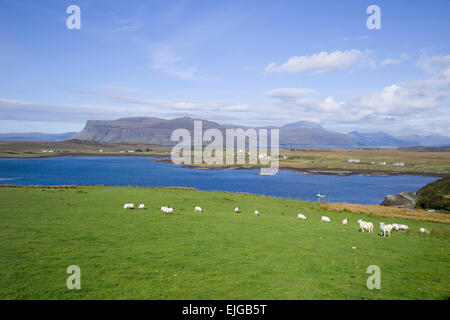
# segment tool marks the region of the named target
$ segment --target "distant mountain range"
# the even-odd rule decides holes
[[[42,133],[36,132],[34,133],[8,133],[0,134],[0,140],[3,141],[48,141],[50,142],[68,140],[78,133],[76,132],[72,132],[56,134]]]
[[[174,129],[183,128],[193,133],[194,118],[186,117],[167,120],[154,117],[135,117],[133,118],[124,118],[110,121],[88,120],[84,129],[78,133],[72,132],[58,134],[36,133],[12,133],[0,134],[0,140],[7,141],[59,141],[71,139],[75,139],[114,143],[151,143],[165,145],[171,145],[175,143],[169,140]],[[280,128],[280,145],[289,146],[330,146],[339,147],[402,146],[450,146],[450,138],[442,135],[429,135],[423,136],[414,134],[401,136],[393,136],[381,131],[370,133],[362,133],[355,131],[345,134],[325,129],[317,123],[305,121],[299,121],[280,127],[273,126],[260,128]],[[203,131],[212,128],[220,130],[225,135],[226,128],[241,128],[245,130],[251,127],[230,124],[224,125],[211,121],[202,120]]]
[[[386,146],[441,146],[450,145],[450,138],[442,135],[430,135],[426,136],[410,135],[396,137],[380,131],[373,133],[362,133],[355,131],[345,134],[325,129],[315,122],[300,121],[280,127],[261,127],[265,128],[280,128],[280,145],[305,146],[339,146],[343,147]],[[115,143],[120,142],[136,142],[169,145],[174,144],[170,139],[172,131],[178,128],[188,129],[193,135],[193,124],[195,119],[188,117],[179,118],[168,120],[152,117],[134,117],[108,121],[88,120],[85,128],[72,138],[76,139]],[[203,120],[203,130],[214,128],[224,132],[228,128],[237,128],[248,129],[249,127],[237,125],[222,125],[211,121]]]

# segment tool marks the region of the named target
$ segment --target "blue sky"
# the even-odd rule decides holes
[[[190,116],[226,123],[250,125],[281,125],[300,120],[319,122],[323,127],[343,132],[355,130],[366,132],[381,130],[394,134],[447,134],[449,125],[450,57],[450,0],[420,1],[195,1],[46,1],[0,0],[0,132],[54,132],[77,131],[83,128],[86,120],[109,119],[131,116],[153,116],[167,118]],[[81,8],[81,30],[71,30],[66,28],[66,8],[73,3]],[[366,8],[373,3],[381,8],[381,30],[368,30]]]

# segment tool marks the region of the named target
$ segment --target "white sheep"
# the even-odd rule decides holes
[[[134,204],[132,203],[126,203],[128,204],[124,204],[124,209],[134,209]]]
[[[429,231],[426,229],[422,227],[420,229],[420,234],[429,234]]]
[[[162,206],[164,207],[161,207],[160,211],[163,213],[168,214],[172,213],[174,209],[170,207],[166,206]]]
[[[385,225],[382,221],[380,224],[380,235],[386,236],[386,233],[388,233],[389,237],[391,236],[390,233],[393,228],[394,228],[392,224]]]
[[[330,223],[331,222],[330,218],[326,216],[322,216],[321,219],[322,222],[325,222]]]
[[[303,220],[307,220],[306,216],[302,214],[298,214],[297,217],[299,219]]]
[[[236,212],[234,213],[239,213],[240,211],[240,207],[236,207],[234,211]]]
[[[409,227],[407,225],[401,224],[400,226],[400,230],[409,230]]]
[[[257,210],[255,210],[254,213],[255,216],[259,216],[259,211]]]
[[[361,231],[364,232],[365,232],[366,229],[369,233],[373,233],[374,227],[372,223],[371,222],[367,222],[361,219],[360,218],[357,222],[360,226]]]
[[[342,222],[343,225],[347,225],[348,221],[348,218],[345,218]]]
[[[202,212],[202,208],[198,206],[197,205],[194,209],[195,212],[197,212],[201,213]]]
[[[143,204],[139,204],[138,209],[145,209],[145,205]]]

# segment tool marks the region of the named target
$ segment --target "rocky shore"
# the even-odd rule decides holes
[[[408,207],[412,205],[413,205],[412,201],[401,194],[395,194],[391,195],[387,195],[381,204],[381,205],[385,206],[402,208],[403,207]]]

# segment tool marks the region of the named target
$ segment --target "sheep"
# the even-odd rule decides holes
[[[202,208],[198,206],[197,205],[194,209],[195,212],[197,212],[201,213],[202,212]]]
[[[169,214],[173,212],[174,208],[173,208],[166,206],[162,206],[160,210],[162,213]]]
[[[348,221],[348,218],[345,218],[342,222],[343,225],[347,225]]]
[[[255,216],[259,216],[259,211],[257,210],[255,210],[254,213]]]
[[[408,226],[403,224],[399,224],[393,223],[392,225],[394,230],[396,231],[403,230],[409,230],[409,227]]]
[[[331,222],[330,218],[326,216],[322,216],[321,219],[321,221],[329,223]]]
[[[132,203],[125,203],[123,208],[126,209],[134,209],[134,204]]]
[[[386,233],[388,233],[389,237],[391,236],[390,233],[393,228],[394,228],[392,224],[385,225],[382,221],[380,224],[380,235],[386,236]]]
[[[371,222],[367,222],[361,219],[360,218],[357,222],[360,226],[362,232],[365,232],[365,230],[368,230],[369,233],[373,233],[374,227],[372,223]]]
[[[299,213],[297,216],[297,218],[303,220],[307,220],[306,216],[302,214]]]
[[[240,207],[239,206],[234,209],[235,213],[239,213],[240,211]]]
[[[426,229],[422,227],[420,229],[420,234],[429,234],[429,231]]]
[[[145,205],[143,204],[139,204],[138,209],[145,209]]]

